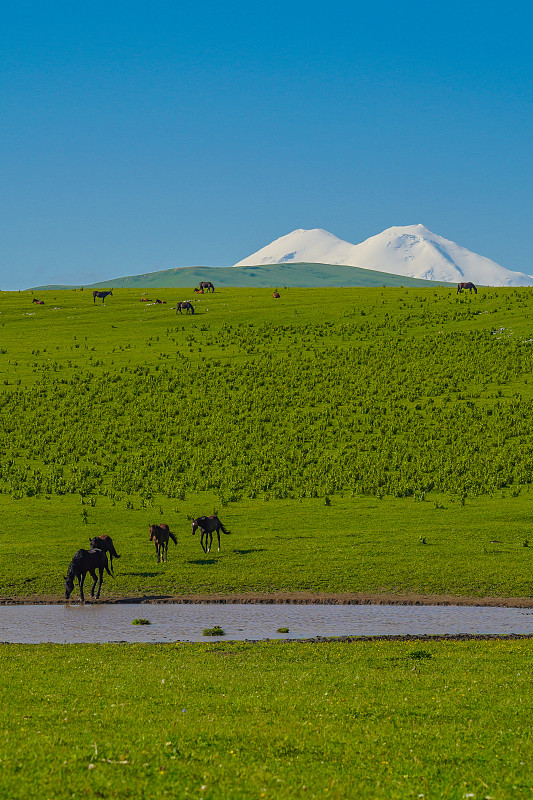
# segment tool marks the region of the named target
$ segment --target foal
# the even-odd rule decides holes
[[[171,533],[167,524],[163,524],[159,525],[150,525],[150,541],[154,541],[157,555],[157,563],[163,562],[167,562],[168,545],[169,537],[173,540],[174,544],[177,545],[177,538]]]

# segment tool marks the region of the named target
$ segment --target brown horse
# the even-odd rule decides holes
[[[112,290],[106,291],[100,291],[96,290],[94,291],[93,292],[93,302],[95,302],[97,297],[98,298],[102,298],[102,303],[105,304],[105,298],[108,296],[112,296],[113,294]]]
[[[91,589],[91,596],[94,597],[94,593],[95,587],[98,581],[98,587],[96,598],[99,599],[103,576],[104,569],[113,577],[109,569],[106,553],[102,550],[98,549],[85,550],[81,548],[74,556],[68,568],[67,574],[65,577],[65,598],[68,600],[74,588],[74,582],[77,577],[80,590],[80,600],[84,602],[83,584],[88,571],[93,579],[93,585]],[[97,579],[96,571],[100,574]]]
[[[195,311],[193,306],[192,305],[189,301],[184,301],[182,302],[178,302],[176,306],[176,313],[182,313],[182,309],[185,310],[188,315],[190,313],[194,315]]]
[[[214,292],[215,288],[212,282],[210,281],[203,281],[199,283],[199,288],[207,290],[207,292]]]
[[[167,560],[168,546],[169,537],[173,540],[174,544],[177,545],[177,538],[171,533],[167,524],[162,524],[160,525],[151,525],[149,529],[150,531],[150,541],[154,541],[157,555],[157,564],[161,561],[166,562]]]
[[[103,535],[101,536],[90,539],[90,545],[91,549],[98,549],[109,554],[111,572],[113,572],[113,557],[120,558],[114,546],[112,538],[108,535]]]
[[[470,294],[473,290],[477,295],[477,288],[474,283],[470,282],[461,282],[460,284],[459,282],[457,289],[457,293],[461,293],[465,290],[469,290]]]
[[[225,528],[216,514],[209,516],[202,516],[192,521],[192,534],[195,534],[196,530],[200,527],[201,535],[201,546],[205,553],[210,552],[213,539],[213,533],[216,532],[218,539],[218,550],[220,553],[220,530],[225,534],[230,534],[231,532]],[[205,536],[205,545],[204,543]]]

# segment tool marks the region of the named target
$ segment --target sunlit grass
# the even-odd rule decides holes
[[[2,798],[132,797],[283,798],[443,798],[530,798],[533,791],[533,773],[529,756],[533,723],[530,679],[533,643],[525,641],[459,642],[262,643],[258,644],[30,646],[5,645],[0,648],[0,698],[2,705]]]

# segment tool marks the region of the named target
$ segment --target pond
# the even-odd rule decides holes
[[[453,606],[364,605],[208,604],[95,604],[21,605],[0,607],[0,641],[21,643],[188,642],[230,640],[297,639],[346,636],[448,635],[499,635],[520,634],[533,635],[533,610],[520,608]],[[202,630],[220,625],[225,636],[205,637]],[[150,625],[132,625],[135,618],[149,619]],[[277,628],[288,628],[288,633],[279,633]]]

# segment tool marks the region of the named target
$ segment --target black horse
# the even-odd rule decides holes
[[[194,314],[195,312],[193,305],[188,301],[184,301],[182,302],[178,302],[176,306],[176,313],[182,313],[182,310],[186,310],[186,313],[189,314],[189,313]]]
[[[120,555],[116,551],[112,538],[108,535],[101,535],[101,536],[90,539],[90,545],[91,549],[97,549],[109,554],[109,559],[111,572],[113,572],[113,557],[120,558]]]
[[[457,289],[457,293],[461,293],[465,290],[469,290],[470,294],[473,290],[476,295],[477,293],[477,288],[474,283],[470,282],[461,282],[463,283],[459,283]]]
[[[83,584],[88,571],[93,579],[93,585],[91,589],[91,596],[94,597],[94,593],[95,587],[98,581],[98,587],[96,598],[98,599],[100,595],[100,591],[103,579],[103,574],[105,569],[111,577],[113,575],[109,570],[107,558],[106,554],[103,550],[97,549],[88,550],[80,549],[74,556],[68,568],[67,574],[65,577],[65,598],[68,600],[74,588],[74,582],[77,577],[79,584],[81,601],[84,602]],[[95,574],[98,570],[99,578]]]
[[[213,539],[213,533],[216,532],[218,539],[218,552],[221,548],[220,537],[220,530],[225,534],[229,534],[232,532],[225,528],[216,514],[208,516],[202,516],[192,521],[192,534],[195,534],[196,530],[200,527],[201,535],[201,546],[205,553],[210,552]],[[205,545],[204,543],[205,536]]]
[[[167,524],[163,524],[159,525],[150,525],[150,541],[154,541],[157,555],[157,562],[160,563],[160,560],[164,562],[168,561],[168,542],[170,537],[176,546],[177,544],[177,538],[171,533]]]
[[[199,283],[199,288],[207,290],[207,292],[214,292],[215,288],[212,282],[210,281],[203,281]]]
[[[98,298],[102,298],[102,303],[105,304],[105,298],[110,295],[111,297],[113,294],[111,290],[107,291],[100,291],[96,290],[94,291],[93,292],[93,302],[95,302],[97,297]]]

